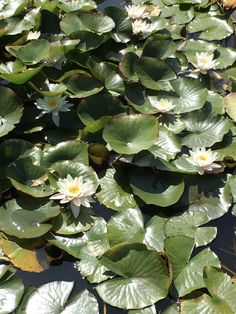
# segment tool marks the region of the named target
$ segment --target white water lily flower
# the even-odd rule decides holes
[[[213,60],[215,54],[206,52],[202,52],[200,53],[196,53],[196,64],[193,65],[203,74],[205,74],[208,72],[206,71],[212,69],[219,64],[218,63],[216,60]]]
[[[35,40],[39,38],[41,34],[41,32],[39,31],[34,31],[36,32],[30,31],[27,36],[27,40]]]
[[[41,117],[45,114],[51,113],[52,115],[52,119],[56,126],[59,126],[59,112],[65,112],[70,111],[70,107],[74,105],[68,103],[65,99],[65,97],[61,97],[60,95],[57,96],[46,96],[42,99],[43,98],[38,99],[35,104],[38,109],[42,110],[42,112],[35,118],[37,119]]]
[[[193,150],[189,152],[191,156],[186,158],[188,162],[197,167],[197,170],[200,175],[203,175],[205,171],[211,171],[215,168],[221,168],[221,165],[213,162],[217,160],[217,153],[212,151],[211,150],[211,149],[206,150],[205,148],[196,148],[198,149],[193,149]]]
[[[145,12],[146,8],[146,6],[142,5],[127,5],[129,6],[125,6],[125,8],[129,17],[129,18],[134,19],[138,19],[147,18],[149,14],[148,12]]]
[[[57,183],[59,193],[55,194],[49,198],[55,200],[60,200],[61,205],[62,204],[70,202],[71,204],[71,209],[74,216],[76,219],[79,215],[80,211],[80,206],[82,205],[86,207],[90,207],[90,203],[94,201],[91,195],[94,193],[92,185],[89,183],[83,182],[83,178],[82,176],[73,178],[69,173],[67,177],[62,179],[60,178]]]
[[[132,28],[133,34],[138,35],[138,34],[142,34],[147,36],[148,35],[152,32],[151,24],[146,22],[145,20],[137,19],[132,22]]]
[[[0,127],[4,125],[7,120],[0,116]]]
[[[152,106],[160,112],[164,112],[163,113],[171,111],[175,106],[171,100],[165,99],[160,99],[159,101],[155,99],[150,97],[149,99]]]

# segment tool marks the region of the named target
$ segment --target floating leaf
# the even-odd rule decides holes
[[[43,223],[53,217],[57,216],[59,213],[59,207],[57,206],[52,207],[50,202],[44,205],[40,206],[35,210],[30,210],[30,205],[28,209],[22,208],[17,200],[13,199],[5,203],[3,207],[0,208],[1,216],[0,226],[0,230],[7,234],[15,236],[19,238],[34,238],[39,237],[47,232],[51,229],[52,225],[51,224]]]
[[[200,246],[205,245],[214,240],[216,236],[217,232],[217,228],[213,227],[205,227],[197,228],[200,226],[208,222],[209,218],[200,212],[188,211],[179,216],[175,216],[167,220],[167,221],[164,227],[164,232],[167,237],[180,235],[184,235],[190,237],[195,238],[195,242],[196,246]]]
[[[185,114],[183,118],[186,128],[189,133],[184,136],[182,140],[182,144],[188,146],[186,147],[193,148],[210,147],[214,144],[221,141],[224,135],[229,131],[232,126],[231,122],[223,117],[217,114],[209,112],[205,110],[200,111],[194,111],[190,113]]]
[[[122,177],[118,172],[113,169],[108,169],[105,176],[101,179],[100,180],[101,190],[100,192],[96,194],[97,199],[104,205],[114,210],[118,210],[118,211],[133,207],[136,205],[135,199],[131,193],[127,192],[126,187],[127,189],[127,182],[126,185]]]
[[[15,161],[7,170],[7,176],[10,180],[13,186],[18,190],[22,191],[22,192],[38,198],[52,195],[54,191],[48,184],[44,182],[47,181],[47,168],[39,166],[33,164],[31,158],[27,157]]]
[[[145,149],[147,149],[154,144],[157,138],[158,134],[158,124],[156,119],[152,116],[138,114],[132,115],[124,115],[115,117],[110,120],[107,124],[104,129],[103,136],[106,142],[110,144],[113,150],[119,153],[126,154],[133,154]]]
[[[191,21],[187,27],[187,31],[190,33],[194,33],[199,32],[199,38],[212,41],[213,40],[219,40],[223,39],[227,37],[233,33],[233,29],[231,23],[228,23],[226,19],[215,16],[205,13],[200,13],[192,22]]]
[[[24,286],[22,280],[18,278],[15,278],[0,284],[0,313],[12,313],[16,308],[19,303],[24,292]]]
[[[100,81],[95,78],[89,76],[81,75],[73,75],[69,80],[67,84],[66,85],[71,94],[70,97],[73,98],[82,98],[90,96],[98,93],[103,89],[103,85]]]
[[[171,264],[173,271],[173,277],[175,288],[177,289],[179,296],[183,296],[197,289],[202,288],[206,286],[203,279],[203,270],[205,266],[213,266],[220,267],[220,263],[216,255],[208,248],[203,250],[192,258],[190,261],[191,254],[194,247],[194,239],[184,236],[174,236],[165,239],[165,251]]]
[[[60,313],[63,314],[74,314],[78,313],[78,310],[85,314],[98,314],[98,304],[96,300],[92,294],[86,290],[82,291],[77,295],[66,305],[67,300],[73,288],[74,284],[73,282],[59,281],[52,281],[54,282],[47,283],[41,286],[35,291],[31,294],[26,302],[25,307],[25,314],[29,314],[33,312],[36,314]]]
[[[80,101],[77,111],[80,118],[82,122],[86,125],[88,125],[101,118],[105,116],[112,116],[117,115],[124,112],[124,107],[123,107],[121,102],[116,98],[108,94],[100,94],[92,96],[91,96]]]
[[[176,78],[175,72],[163,61],[160,61],[160,60],[156,58],[146,57],[142,57],[136,62],[135,67],[135,71],[141,83],[146,87],[151,89],[158,90],[163,86],[161,83],[171,80]]]
[[[127,244],[113,247],[103,255],[101,262],[114,273],[119,276],[96,285],[96,289],[100,297],[107,303],[120,308],[133,309],[142,308],[153,304],[159,300],[165,298],[168,292],[169,282],[170,281],[167,267],[159,254],[154,251],[148,251],[145,245],[141,244]],[[140,295],[140,290],[143,293]]]
[[[74,32],[82,30],[96,32],[94,33],[100,34],[107,33],[111,31],[115,26],[114,22],[110,17],[102,15],[101,13],[100,13],[81,12],[77,13],[72,12],[65,15],[61,22],[61,29],[68,35],[69,35]]]
[[[17,240],[17,241],[12,238],[7,239],[1,238],[0,242],[6,256],[8,256],[12,264],[23,271],[40,273],[49,267],[49,262],[47,257],[45,253],[43,255],[43,251],[39,249],[36,250],[37,243],[41,245],[43,244],[35,242],[33,243],[27,240]]]
[[[224,96],[224,106],[226,110],[227,113],[234,122],[236,122],[236,108],[235,103],[236,97],[236,93],[232,93],[228,94],[225,98]]]
[[[197,314],[201,311],[205,311],[207,313],[224,313],[230,314],[235,313],[236,309],[235,303],[236,291],[236,286],[234,281],[226,274],[221,271],[221,270],[214,267],[206,267],[204,270],[204,280],[207,288],[211,295],[211,296],[204,294],[200,297],[193,300],[192,299],[181,302],[181,313],[185,314],[189,313],[193,314]]]
[[[43,157],[42,160],[42,165],[48,168],[53,168],[53,166],[56,162],[69,161],[75,161],[88,165],[88,151],[87,153],[88,146],[87,144],[79,141],[69,141],[65,142],[61,142],[55,146],[50,147],[44,151]]]
[[[23,108],[22,106],[18,101],[15,94],[11,89],[4,87],[0,86],[0,92],[1,96],[0,103],[0,136],[3,136],[7,134],[12,130],[14,129],[16,123],[17,124],[20,120],[23,112]]]
[[[146,309],[140,310],[132,310],[128,311],[128,314],[156,314],[156,312],[157,314],[156,309],[154,305],[153,306],[145,308]]]
[[[146,204],[151,204],[159,206],[166,207],[171,205],[177,202],[181,196],[184,190],[184,183],[181,177],[177,177],[169,174],[167,179],[165,174],[160,173],[156,176],[151,170],[143,170],[141,169],[136,171],[131,174],[131,181],[130,179],[131,186],[135,195],[139,196]]]
[[[44,39],[39,39],[30,42],[22,47],[17,51],[17,58],[19,58],[23,63],[33,65],[31,64],[36,64],[46,58],[49,52],[50,47],[48,41]]]

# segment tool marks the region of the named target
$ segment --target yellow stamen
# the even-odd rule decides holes
[[[71,185],[70,185],[68,190],[71,194],[76,195],[78,195],[80,191],[80,186],[77,184],[73,184]]]
[[[200,160],[206,161],[208,158],[206,155],[201,155],[197,158]]]

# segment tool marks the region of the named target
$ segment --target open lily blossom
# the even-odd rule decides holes
[[[167,99],[163,99],[157,100],[152,97],[149,98],[149,99],[152,106],[160,112],[165,113],[171,111],[175,106],[172,101]]]
[[[60,200],[61,205],[62,204],[70,202],[71,204],[71,209],[74,216],[76,219],[79,215],[80,211],[80,206],[82,205],[86,207],[90,207],[90,203],[94,202],[93,198],[91,196],[94,192],[92,187],[90,183],[83,182],[83,178],[82,176],[73,178],[72,176],[68,174],[67,177],[62,179],[60,178],[57,183],[59,193],[55,194],[49,198],[55,200]]]
[[[187,161],[193,165],[197,167],[197,170],[200,175],[203,175],[205,171],[211,171],[216,168],[221,168],[221,165],[213,162],[217,160],[217,153],[212,151],[211,150],[211,149],[206,150],[205,148],[197,148],[189,151],[190,155],[190,157],[187,157]]]
[[[129,18],[134,19],[138,19],[147,18],[149,14],[148,12],[145,12],[146,8],[146,6],[142,5],[127,5],[129,6],[125,6],[125,8],[129,17]]]
[[[33,31],[35,32],[31,31],[30,31],[27,36],[27,40],[35,40],[39,38],[41,34],[41,32],[39,31]]]
[[[151,24],[146,22],[145,20],[137,19],[132,22],[132,28],[133,34],[137,35],[140,34],[144,35],[148,35],[152,32],[151,25]]]
[[[215,54],[206,52],[202,52],[200,53],[196,53],[196,64],[193,65],[203,74],[206,74],[208,70],[212,69],[219,64],[218,63],[216,60],[213,60]]]
[[[73,106],[72,104],[68,103],[65,99],[65,97],[57,96],[45,96],[43,99],[41,98],[37,100],[35,104],[38,109],[42,110],[42,112],[36,117],[37,119],[41,117],[46,114],[51,113],[52,115],[52,119],[56,126],[59,126],[59,121],[60,117],[59,116],[59,112],[66,112],[70,111],[69,107]]]

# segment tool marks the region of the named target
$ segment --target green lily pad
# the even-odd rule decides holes
[[[103,82],[105,88],[113,94],[115,95],[120,93],[123,92],[124,88],[124,84],[123,80],[119,74],[118,74],[113,65],[108,63],[109,62],[98,62],[94,59],[93,58],[89,58],[87,62],[87,64],[93,76],[100,81]]]
[[[74,2],[69,2],[66,0],[60,0],[58,4],[58,7],[64,11],[68,13],[69,12],[81,10],[89,10],[96,9],[97,5],[95,4],[97,3],[92,0],[81,0]]]
[[[0,77],[5,80],[15,84],[23,84],[29,80],[41,71],[42,67],[28,68],[21,62],[21,61],[17,60],[14,62],[10,61],[5,64],[0,64]]]
[[[65,211],[64,211],[54,219],[52,223],[53,225],[53,229],[57,234],[61,234],[68,235],[75,234],[89,230],[94,220],[92,216],[93,214],[89,208],[86,208],[82,206],[80,208],[80,213],[78,217],[74,218],[73,214],[71,212]]]
[[[86,254],[88,255],[83,256],[81,260],[77,263],[77,268],[81,275],[87,279],[90,283],[99,283],[113,276],[111,276],[105,275],[107,274],[109,270],[103,265],[101,263],[97,258],[92,255]]]
[[[108,17],[109,16],[115,22],[115,26],[112,31],[111,33],[111,37],[117,42],[127,43],[131,38],[132,36],[132,25],[131,21],[127,16],[126,12],[121,8],[110,6],[112,7],[106,7],[104,11]]]
[[[181,196],[184,190],[184,183],[182,177],[178,177],[175,175],[169,174],[167,179],[165,174],[161,173],[155,174],[151,170],[141,169],[134,171],[131,175],[130,184],[135,195],[139,196],[146,204],[151,204],[159,206],[166,207],[171,205],[177,202]]]
[[[161,126],[159,132],[159,136],[155,144],[148,149],[148,151],[152,153],[155,157],[158,157],[167,161],[171,160],[169,159],[174,159],[177,153],[181,151],[181,147],[179,139],[176,135],[166,129],[165,127]]]
[[[1,284],[0,285],[0,313],[11,313],[15,310],[19,303],[24,292],[24,286],[22,280],[23,279],[16,278],[7,281]]]
[[[59,206],[52,207],[50,202],[42,206],[35,210],[26,209],[21,207],[17,202],[18,201],[14,199],[5,203],[3,207],[0,208],[1,215],[0,230],[7,234],[15,236],[19,238],[34,238],[39,237],[47,232],[51,229],[52,225],[44,222],[51,218],[56,216],[60,213]]]
[[[106,267],[118,276],[97,285],[96,289],[100,297],[107,303],[120,308],[129,309],[134,309],[141,308],[152,305],[159,300],[165,298],[168,292],[170,280],[167,268],[162,258],[157,252],[147,250],[146,246],[142,244],[128,244],[124,245],[116,246],[109,250],[102,256],[101,261]],[[140,295],[140,290],[143,293]]]
[[[181,313],[185,314],[189,313],[193,314],[197,314],[201,311],[205,311],[207,313],[224,313],[231,314],[235,313],[236,309],[235,303],[236,291],[236,286],[234,281],[226,274],[221,271],[221,270],[214,267],[206,267],[204,270],[204,279],[207,288],[211,295],[211,296],[204,294],[200,297],[196,299],[192,300],[192,299],[181,302]]]
[[[183,116],[183,120],[185,124],[186,129],[189,133],[184,136],[182,140],[182,144],[190,148],[205,147],[210,147],[214,144],[221,141],[224,135],[229,131],[233,124],[227,119],[217,114],[209,112],[206,109],[201,111],[195,111],[188,113]]]
[[[158,134],[158,123],[155,117],[146,115],[136,114],[124,116],[118,116],[111,119],[106,125],[104,129],[103,136],[106,142],[109,143],[113,150],[119,153],[126,154],[132,154],[137,153],[142,150],[147,149],[152,146],[155,142],[157,138]]]
[[[160,90],[163,85],[162,83],[176,78],[176,77],[175,73],[171,67],[167,65],[164,61],[160,61],[160,60],[156,58],[146,57],[142,57],[136,62],[135,67],[135,72],[140,80],[141,84],[148,88],[156,90]]]
[[[23,108],[21,104],[18,101],[15,94],[11,89],[4,87],[0,86],[0,92],[1,96],[0,103],[0,136],[3,136],[7,134],[12,130],[15,128],[15,124],[19,123],[23,113]]]
[[[86,290],[83,291],[78,294],[66,305],[67,300],[73,288],[74,284],[73,282],[59,281],[52,281],[54,282],[47,283],[41,286],[35,291],[31,294],[25,304],[25,308],[24,313],[28,314],[32,313],[32,311],[36,314],[60,313],[63,314],[73,314],[78,313],[78,310],[85,314],[98,314],[98,304],[95,298],[91,293]]]
[[[88,165],[88,151],[87,153],[88,146],[87,144],[79,141],[73,141],[61,142],[55,146],[50,147],[46,149],[45,149],[42,160],[42,165],[47,168],[53,168],[53,165],[58,162],[66,161],[75,161],[85,164],[83,165]]]
[[[142,56],[156,58],[158,58],[162,60],[174,55],[175,52],[177,48],[176,45],[173,41],[170,36],[162,34],[154,34],[147,39],[144,46]]]
[[[107,225],[107,232],[110,244],[113,245],[124,243],[144,243],[150,250],[154,249],[160,252],[164,250],[164,243],[163,241],[165,237],[164,230],[164,225],[167,219],[162,217],[154,216],[149,220],[145,227],[142,213],[139,208],[131,208],[124,210],[117,214],[112,217],[109,221]]]
[[[212,220],[220,217],[224,215],[229,209],[231,205],[232,200],[229,185],[226,184],[225,187],[221,188],[218,189],[218,194],[216,195],[209,193],[209,195],[205,195],[203,192],[199,192],[197,186],[190,187],[189,192],[189,196],[188,200],[189,204],[189,210],[194,212],[198,211],[204,214]],[[206,185],[207,183],[209,184],[210,183],[206,181]]]
[[[47,182],[47,172],[48,172],[47,168],[40,166],[34,165],[30,157],[26,157],[15,161],[7,170],[7,176],[10,180],[13,186],[18,190],[22,192],[38,198],[52,195],[54,191]]]
[[[199,32],[199,38],[201,39],[213,41],[211,40],[221,40],[227,37],[233,33],[233,28],[231,23],[228,23],[226,19],[211,15],[206,13],[201,13],[191,22],[189,23],[187,27],[187,31],[190,33],[194,33]]]
[[[127,192],[127,183],[124,182],[124,180],[120,174],[114,169],[108,169],[105,176],[101,179],[100,178],[101,191],[96,194],[96,196],[99,202],[100,202],[107,207],[119,211],[132,207],[134,207],[136,204],[135,200],[132,194],[132,193]]]
[[[186,6],[185,9],[181,4],[184,2],[179,0],[180,5],[177,4],[179,2],[175,1],[176,5],[166,6],[161,9],[161,13],[162,17],[169,18],[172,25],[173,24],[184,24],[190,22],[194,17],[194,9],[195,8]],[[185,2],[187,2],[188,1],[184,1]],[[173,2],[170,3],[173,4]]]
[[[39,39],[30,42],[19,49],[16,54],[18,59],[19,59],[24,63],[30,65],[36,64],[46,58],[49,52],[50,47],[48,41],[44,39]]]
[[[119,65],[119,69],[127,81],[132,81],[137,82],[138,80],[138,78],[134,71],[134,66],[136,62],[139,58],[136,54],[132,52],[129,52],[125,54],[120,61]]]
[[[112,116],[120,114],[124,112],[124,107],[123,107],[121,102],[116,98],[108,94],[99,94],[97,95],[91,96],[85,99],[81,100],[81,102],[80,102],[77,110],[79,117],[84,124],[87,125],[105,116]]]
[[[98,93],[104,88],[102,82],[101,82],[95,78],[89,76],[81,75],[75,75],[71,76],[67,84],[66,85],[70,93],[70,97],[73,98],[82,98],[90,96]]]
[[[185,295],[197,289],[201,288],[206,287],[203,277],[203,271],[205,266],[213,266],[220,267],[220,263],[216,255],[208,248],[203,250],[191,259],[190,259],[194,246],[194,239],[184,236],[178,236],[169,237],[165,239],[165,251],[171,264],[173,271],[173,279],[175,287],[180,297]]]
[[[214,240],[217,234],[217,228],[213,227],[205,227],[197,228],[200,226],[208,222],[209,218],[200,212],[188,211],[179,216],[175,216],[167,220],[167,221],[164,227],[164,230],[166,237],[181,235],[184,235],[190,237],[194,237],[196,246],[200,246],[205,245],[209,243]]]
[[[69,35],[74,32],[82,30],[87,31],[91,31],[98,34],[102,34],[110,32],[115,26],[115,24],[113,20],[109,17],[101,14],[101,13],[80,12],[78,13],[72,12],[65,15],[61,22],[61,27],[62,31]]]
[[[224,106],[226,110],[227,113],[231,119],[235,122],[236,122],[236,108],[235,103],[236,97],[236,93],[232,93],[228,94],[225,98],[224,96]]]

